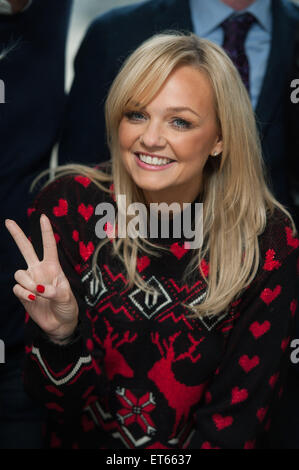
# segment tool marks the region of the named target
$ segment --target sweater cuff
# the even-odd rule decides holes
[[[65,344],[57,344],[50,340],[50,338],[44,332],[37,337],[35,337],[32,349],[32,353],[35,353],[40,361],[46,358],[46,363],[55,369],[61,369],[70,364],[76,362],[79,358],[84,360],[84,362],[91,362],[91,357],[89,353],[85,351],[83,338],[78,331],[74,339]]]
[[[80,319],[79,322],[76,327],[73,333],[70,335],[66,337],[61,340],[58,340],[54,341],[54,336],[48,335],[46,333],[42,332],[41,333],[44,337],[55,344],[59,346],[63,346],[68,345],[75,342],[79,340],[81,336],[80,325]]]

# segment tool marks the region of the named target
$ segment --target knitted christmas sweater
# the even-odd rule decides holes
[[[190,312],[181,303],[196,305],[204,298],[207,286],[199,270],[192,283],[182,283],[182,275],[192,255],[191,250],[184,248],[182,240],[168,239],[169,250],[157,258],[140,253],[136,268],[146,282],[159,290],[159,296],[148,295],[137,287],[130,288],[121,262],[111,254],[111,241],[100,252],[97,263],[98,281],[92,275],[92,257],[98,243],[95,228],[98,219],[93,209],[102,201],[114,203],[114,198],[100,190],[88,178],[80,176],[62,176],[41,191],[28,211],[31,224],[31,238],[38,255],[43,257],[39,219],[43,212],[50,218],[55,235],[62,269],[68,278],[79,305],[80,321],[76,338],[68,344],[63,346],[52,343],[33,321],[26,315],[27,357],[24,378],[27,392],[48,409],[49,417],[47,440],[50,447],[115,449],[130,448],[162,449],[203,448],[257,448],[269,428],[276,403],[282,393],[286,367],[290,360],[288,346],[292,336],[292,326],[297,305],[299,240],[293,237],[288,219],[278,209],[268,222],[264,233],[259,237],[261,258],[256,277],[239,299],[231,304],[226,311],[214,318],[190,319]],[[205,276],[210,276],[208,259],[201,261]]]

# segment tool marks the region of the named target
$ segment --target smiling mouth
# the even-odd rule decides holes
[[[172,162],[174,162],[174,160],[169,158],[163,157],[151,156],[147,154],[139,153],[136,152],[135,154],[139,159],[141,161],[147,164],[152,165],[159,166],[163,166],[168,164]]]

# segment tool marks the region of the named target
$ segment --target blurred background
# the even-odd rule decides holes
[[[69,89],[73,78],[73,63],[74,57],[89,24],[95,17],[107,11],[117,7],[140,2],[140,0],[74,0],[67,46],[66,55],[67,53],[66,66],[66,88]]]

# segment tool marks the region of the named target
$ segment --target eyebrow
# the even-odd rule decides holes
[[[201,118],[202,117],[195,112],[195,111],[188,107],[170,107],[166,109],[168,110],[167,111],[175,112],[188,111],[192,113],[198,117],[199,118]]]

